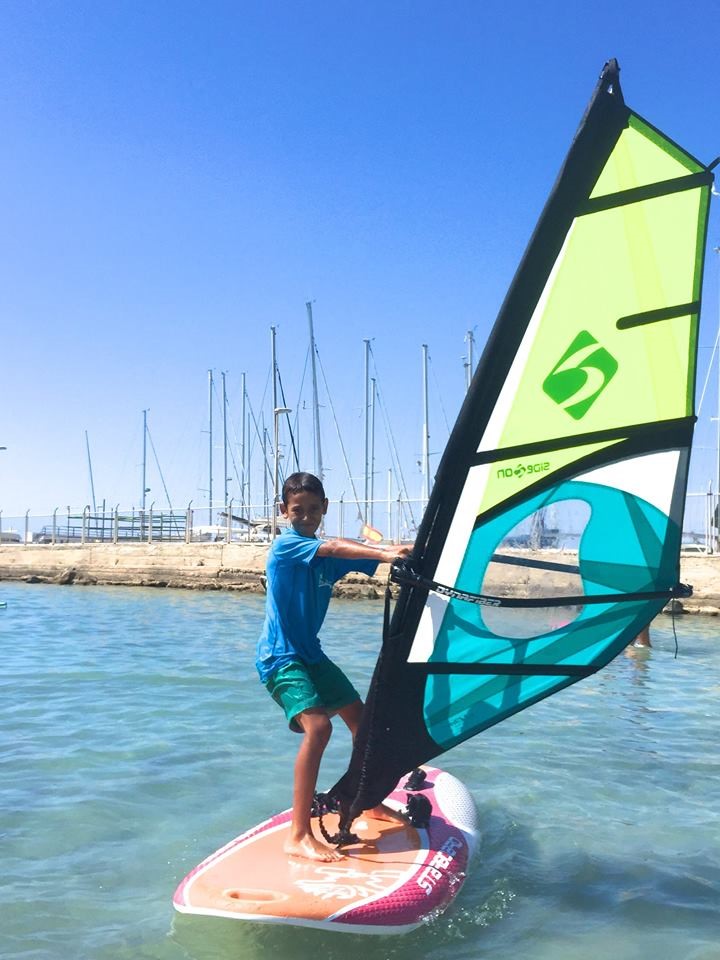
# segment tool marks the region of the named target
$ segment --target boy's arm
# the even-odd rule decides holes
[[[390,563],[398,557],[408,556],[412,551],[413,545],[379,545],[366,544],[353,540],[338,538],[322,541],[317,551],[317,556],[353,560],[374,560],[380,563]]]

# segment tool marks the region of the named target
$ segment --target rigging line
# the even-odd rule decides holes
[[[720,327],[717,332],[709,361],[705,379],[698,405],[697,412],[698,417],[700,417],[702,406],[712,370],[713,363],[720,341]]]
[[[262,436],[260,432],[257,420],[255,416],[249,394],[246,392],[246,397],[248,406],[255,428],[256,435],[261,447],[262,447]],[[259,409],[262,411],[265,404],[272,370],[270,365],[267,375]],[[249,440],[249,445],[248,456],[251,461],[254,452],[256,436],[251,433]],[[267,457],[266,460],[267,467]]]
[[[296,434],[299,430],[299,422],[302,399],[302,395],[310,357],[310,348],[308,345],[306,352],[304,365],[299,389],[297,402],[295,408],[294,427]],[[299,460],[296,455],[295,462],[297,471],[300,470]]]
[[[388,442],[396,482],[404,496],[412,527],[418,529],[415,519],[403,472],[402,467],[389,417],[380,388],[380,379],[374,354],[371,344],[369,348],[375,374],[377,397],[386,430],[386,438]]]
[[[270,364],[268,370],[259,409],[263,410],[265,404],[272,373],[272,364]],[[247,400],[256,430],[257,437],[262,447],[262,437],[259,431],[258,425],[252,409],[249,394],[247,396]],[[252,437],[249,452],[249,456],[251,459],[254,449],[255,437]],[[267,457],[265,461],[267,466]]]
[[[240,502],[244,505],[244,493],[237,464],[234,453],[233,444],[229,444],[229,452],[236,481],[241,492]],[[230,428],[232,432],[236,448],[241,446],[237,433],[237,430],[232,418],[230,416],[229,421]],[[232,404],[229,397],[227,403],[229,410]]]
[[[409,495],[407,490],[407,486],[402,469],[400,458],[398,453],[387,410],[382,393],[380,389],[376,371],[376,395],[381,411],[386,432],[391,460],[396,482],[402,495],[404,495],[412,526],[416,528],[416,524]]]
[[[297,464],[298,460],[298,454],[295,443],[295,439],[289,415],[286,412],[285,416],[290,434],[291,444],[295,461]],[[282,378],[280,373],[279,366],[276,366],[276,370],[279,384],[282,402],[283,406],[287,408],[287,404]]]
[[[435,373],[431,354],[428,354],[428,358],[432,376],[438,395],[438,399],[448,435],[449,435],[451,429],[449,424],[448,419],[442,398],[442,395],[437,377]]]
[[[153,441],[150,429],[146,423],[146,430],[152,451],[162,484],[169,507],[172,512],[173,506],[169,494]]]
[[[246,399],[253,424],[255,428],[255,434],[261,449],[263,450],[264,455],[263,457],[265,468],[268,472],[271,472],[271,465],[265,452],[262,435],[261,436],[260,428],[251,403],[249,394]]]
[[[359,498],[351,472],[345,448],[340,431],[339,425],[324,369],[317,346],[316,344],[316,355],[320,368],[328,399],[329,404],[337,434],[340,448],[347,475],[352,491],[354,500],[358,513],[358,519],[363,521],[363,514],[360,504]]]
[[[232,445],[228,445],[228,451],[231,459],[236,481],[241,488],[239,472],[233,451]],[[219,406],[222,408],[222,399],[218,391],[217,382],[213,377],[213,388],[214,394]],[[236,445],[239,445],[237,434],[231,418],[229,418],[230,427],[233,433]],[[225,392],[225,404],[228,411],[232,403],[231,402],[226,390]],[[240,502],[244,502],[242,496]],[[267,391],[267,382],[266,389]]]
[[[671,605],[671,616],[673,632],[674,640],[675,644],[674,659],[677,659],[679,650],[678,636],[676,630],[676,613],[675,604],[674,601]]]

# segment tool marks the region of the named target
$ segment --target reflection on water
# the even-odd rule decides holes
[[[720,667],[717,620],[679,619],[677,657],[670,619],[660,618],[653,624],[651,649],[628,648],[605,670],[448,753],[443,764],[469,785],[478,803],[482,833],[477,860],[454,909],[426,928],[401,938],[353,936],[174,915],[170,903],[174,887],[189,869],[219,845],[289,803],[294,755],[299,744],[253,674],[253,646],[262,616],[263,598],[223,594],[1,584],[0,628],[3,646],[0,797],[4,892],[0,955],[4,958],[123,960],[229,960],[274,957],[339,960],[456,960],[591,957],[596,960],[653,956],[653,960],[716,960],[720,888],[717,817]],[[364,690],[379,647],[381,604],[334,601],[324,634],[327,650]],[[338,727],[323,762],[322,783],[335,782],[351,749],[347,732]]]

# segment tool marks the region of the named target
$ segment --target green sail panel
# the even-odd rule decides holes
[[[633,114],[629,117],[628,126],[622,133],[615,148],[604,167],[590,195],[593,198],[676,178],[702,172],[705,167],[638,116]]]
[[[613,60],[605,68],[496,321],[444,453],[411,558],[392,572],[401,588],[377,664],[348,770],[332,790],[350,817],[378,802],[405,772],[603,667],[618,654],[678,591],[681,527],[694,420],[693,409],[702,275],[712,171],[626,106],[619,83],[619,69]],[[572,532],[572,549],[551,557],[542,548],[548,530]]]
[[[707,189],[701,187],[592,213],[576,218],[504,385],[479,449],[502,448],[526,443],[529,438],[548,439],[686,416],[691,413],[693,379],[690,374],[697,336],[697,302],[699,294],[695,268],[699,252],[698,223]],[[685,312],[665,322],[640,323],[625,329],[618,326],[620,319],[685,305]]]

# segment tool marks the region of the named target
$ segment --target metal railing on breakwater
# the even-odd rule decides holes
[[[22,516],[5,517],[0,509],[0,544],[124,543],[207,542],[264,543],[272,538],[271,508],[266,504],[248,506],[231,501],[213,508],[193,508],[190,503],[185,510],[129,509],[94,510],[88,505],[79,510],[57,508],[49,515],[36,515],[29,510]],[[697,553],[720,554],[720,498],[714,493],[692,493],[687,495],[683,525],[683,549]],[[423,501],[399,498],[392,500],[375,501],[367,521],[382,533],[385,540],[399,542],[414,540],[425,505]],[[538,542],[533,543],[532,524],[527,520],[527,529],[515,529],[508,541],[512,545],[569,549],[577,546],[581,528],[568,519],[549,524]],[[361,505],[341,499],[330,502],[322,533],[328,536],[359,538],[363,520]],[[284,528],[286,521],[280,515],[275,518],[276,534]]]
[[[267,504],[245,505],[231,502],[211,508],[194,508],[190,505],[184,510],[129,509],[94,510],[88,505],[81,510],[56,508],[51,515],[38,515],[29,510],[22,516],[5,517],[0,509],[0,544],[125,543],[196,542],[239,542],[262,543],[272,539],[273,525],[271,508]],[[424,505],[421,501],[399,497],[395,500],[374,501],[370,522],[381,526],[384,539],[399,542],[413,539]],[[327,536],[359,537],[363,521],[359,505],[342,499],[330,502],[323,530]],[[287,523],[281,515],[275,515],[275,533],[280,533]]]

